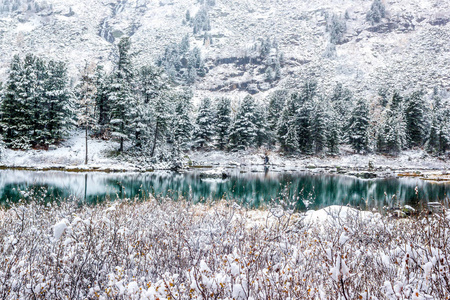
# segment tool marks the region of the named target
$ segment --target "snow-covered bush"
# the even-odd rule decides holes
[[[0,294],[3,299],[27,299],[31,298],[54,299],[66,298],[73,299],[256,299],[444,299],[450,295],[449,270],[450,248],[449,242],[450,215],[446,212],[418,219],[397,220],[345,207],[335,207],[302,215],[284,211],[281,207],[264,211],[249,211],[222,202],[211,206],[190,204],[184,200],[150,199],[144,202],[132,201],[95,206],[77,206],[73,201],[43,206],[33,203],[13,205],[9,210],[0,210]]]

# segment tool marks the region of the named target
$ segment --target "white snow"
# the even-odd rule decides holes
[[[349,218],[360,218],[363,220],[367,220],[376,219],[381,217],[378,213],[374,214],[372,212],[364,211],[360,211],[350,207],[337,205],[333,205],[328,207],[318,210],[307,211],[303,221],[308,224],[322,224],[328,222],[337,222],[340,220],[346,221]],[[345,243],[349,238],[345,235],[340,237],[341,244]]]
[[[67,219],[63,219],[61,220],[53,226],[53,230],[54,234],[53,235],[55,240],[59,240],[62,235],[67,228],[68,226],[66,225],[70,223],[68,221]]]
[[[88,165],[84,165],[85,159],[85,138],[83,130],[78,130],[71,133],[70,137],[60,145],[55,148],[53,147],[48,150],[29,150],[23,151],[17,150],[5,149],[0,161],[2,165],[10,167],[30,167],[38,169],[53,167],[71,168],[78,169],[97,169],[101,171],[106,169],[121,170],[139,170],[140,168],[133,164],[124,162],[118,159],[109,157],[113,151],[118,150],[118,144],[113,141],[107,141],[89,138],[88,143]]]

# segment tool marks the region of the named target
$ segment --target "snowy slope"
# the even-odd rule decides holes
[[[450,2],[441,0],[385,0],[387,15],[381,24],[372,25],[366,21],[366,14],[373,2],[368,0],[320,0],[316,1],[294,0],[216,0],[209,10],[213,43],[204,45],[202,35],[194,36],[190,24],[182,24],[188,9],[192,17],[201,6],[198,0],[35,0],[31,1],[19,0],[11,1],[1,0],[1,7],[11,2],[18,3],[14,11],[3,10],[0,14],[0,78],[5,78],[7,67],[13,54],[31,52],[68,61],[71,75],[75,80],[86,61],[108,62],[116,58],[115,45],[121,36],[130,34],[137,56],[136,63],[141,64],[154,61],[170,42],[179,42],[185,34],[190,33],[191,43],[201,47],[209,69],[209,73],[196,84],[196,96],[226,94],[240,96],[248,92],[248,85],[261,98],[273,89],[281,87],[297,87],[300,81],[309,77],[316,77],[324,89],[331,89],[338,80],[351,87],[361,96],[371,96],[381,85],[401,89],[431,88],[437,85],[450,89],[450,31]],[[277,39],[280,50],[284,55],[281,81],[267,84],[254,67],[246,65],[237,65],[232,59],[246,56],[257,40],[268,36]],[[324,52],[329,43],[329,35],[326,31],[327,15],[347,16],[344,43],[337,45],[335,58],[324,58]]]

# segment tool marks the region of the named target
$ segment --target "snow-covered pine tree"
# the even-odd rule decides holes
[[[335,113],[335,117],[337,118],[338,131],[342,134],[342,138],[340,140],[341,143],[348,140],[348,120],[350,119],[351,115],[352,99],[352,95],[351,91],[346,88],[340,83],[338,83],[335,88],[331,97],[331,105]]]
[[[179,44],[173,43],[167,46],[163,55],[157,59],[157,65],[163,68],[172,81],[181,84],[190,84],[194,82],[198,76],[204,76],[207,70],[204,66],[204,61],[201,55],[200,47],[194,47],[191,51],[189,48],[189,37],[187,34]]]
[[[45,91],[44,95],[48,111],[47,112],[47,117],[45,129],[46,133],[45,144],[51,144],[59,140],[68,135],[70,129],[74,124],[74,120],[75,114],[73,101],[74,97],[69,88],[69,83],[66,64],[63,62],[50,60],[47,65],[48,73],[46,77]]]
[[[293,104],[296,108],[295,121],[296,130],[297,134],[297,138],[299,149],[303,154],[313,154],[313,146],[314,142],[312,136],[313,106],[314,100],[317,93],[317,82],[314,80],[308,80],[302,85],[300,93],[293,93],[291,96]]]
[[[211,30],[211,26],[207,8],[206,6],[201,7],[199,10],[193,19],[192,18],[193,33],[196,34]]]
[[[400,110],[396,111],[393,111],[387,108],[385,112],[384,135],[384,141],[385,145],[384,150],[391,154],[397,154],[401,151],[405,144],[406,140],[405,125],[402,112]]]
[[[266,111],[264,105],[256,105],[255,110],[253,123],[255,127],[255,132],[256,134],[254,144],[256,147],[260,147],[267,143],[268,140],[267,129]]]
[[[432,113],[431,119],[432,117],[426,144],[425,145],[427,152],[435,154],[439,152],[440,145],[439,144],[439,138],[438,134],[440,125],[436,115]]]
[[[329,155],[338,155],[339,153],[339,149],[341,133],[340,130],[339,122],[333,109],[332,108],[326,112],[327,119],[329,120],[327,124],[327,138],[326,143]]]
[[[377,151],[396,155],[407,145],[406,130],[406,126],[403,105],[403,100],[398,91],[394,91],[391,99],[386,106],[381,122],[377,127],[377,136],[376,147]],[[383,91],[382,93],[387,95],[388,91]]]
[[[368,137],[369,119],[368,115],[369,111],[366,102],[362,99],[358,99],[355,106],[352,112],[351,117],[349,123],[349,142],[353,149],[359,153],[368,149]]]
[[[229,146],[230,150],[244,150],[250,147],[254,146],[255,140],[257,133],[254,122],[255,118],[255,111],[256,105],[254,99],[248,94],[242,101],[239,107],[235,117],[234,121],[230,130],[230,142]]]
[[[168,90],[167,76],[165,76],[163,69],[155,66],[148,65],[142,67],[139,71],[139,75],[137,84],[140,92],[146,104],[150,102],[161,94]]]
[[[425,128],[424,109],[425,111],[423,96],[423,91],[418,91],[411,94],[406,100],[405,114],[406,122],[406,128],[409,146],[412,147],[418,146],[419,147],[423,145],[425,134]]]
[[[268,101],[267,118],[267,133],[269,141],[269,144],[275,144],[276,140],[277,133],[280,116],[283,110],[285,104],[290,97],[290,93],[286,90],[277,90],[269,95],[268,100],[266,100],[266,104]]]
[[[438,134],[439,142],[439,154],[441,155],[445,155],[446,153],[450,148],[450,104],[448,100],[446,104],[447,109],[444,112],[444,118]]]
[[[192,109],[192,98],[193,96],[192,91],[186,89],[179,93],[175,94],[175,113],[173,118],[174,142],[174,147],[178,147],[179,150],[184,151],[188,150],[190,148],[190,144],[192,137],[192,132],[194,128],[191,117]]]
[[[94,73],[95,71],[95,65],[92,63],[88,64],[87,61],[81,73],[80,83],[77,87],[78,108],[79,106],[78,115],[78,125],[85,129],[85,164],[88,164],[88,143],[89,131],[96,125],[95,112],[95,99],[97,91],[96,90]]]
[[[312,125],[313,119],[313,107],[311,101],[306,100],[301,107],[297,110],[296,119],[296,130],[298,135],[298,139],[299,149],[302,153],[308,155],[313,153],[313,147],[314,143],[313,136],[313,129]]]
[[[228,144],[228,140],[229,132],[231,125],[231,99],[224,97],[217,99],[216,111],[215,128],[215,134],[216,138],[215,141],[216,147],[220,150],[225,150]]]
[[[374,0],[369,11],[368,12],[366,16],[366,20],[372,24],[378,23],[380,22],[383,17],[384,19],[386,15],[386,11],[385,6],[381,0]]]
[[[402,110],[403,100],[403,98],[398,91],[394,91],[393,95],[391,100],[390,107],[393,112],[398,112],[398,110]]]
[[[135,144],[136,149],[144,150],[148,147],[152,147],[152,138],[154,135],[154,127],[155,117],[154,115],[155,111],[154,104],[155,100],[168,90],[168,85],[162,69],[148,65],[143,67],[139,70],[137,79],[135,83],[139,95],[136,95],[137,102],[135,118],[133,122],[134,126],[134,135],[133,139]]]
[[[4,141],[7,146],[13,148],[24,148],[29,147],[29,140],[22,140],[22,136],[28,139],[27,130],[24,135],[22,125],[25,119],[24,112],[25,114],[24,107],[25,101],[23,97],[25,95],[27,88],[23,80],[24,76],[23,63],[19,56],[20,55],[15,55],[12,60],[10,66],[8,79],[4,88],[1,106],[1,123]]]
[[[32,146],[44,147],[55,141],[49,141],[52,136],[50,125],[54,122],[52,119],[54,115],[50,113],[55,111],[52,106],[57,100],[51,97],[51,91],[57,87],[53,87],[53,80],[50,80],[51,71],[47,67],[46,63],[43,59],[28,53],[25,58],[24,63],[28,75],[30,79],[30,87],[33,90],[26,104],[30,113],[34,117],[31,121],[32,131],[31,140]],[[46,95],[49,91],[50,95]]]
[[[296,129],[296,118],[295,118],[297,111],[296,99],[292,96],[287,99],[278,121],[277,128],[277,136],[282,150],[287,153],[293,153],[299,149],[298,136]]]
[[[312,135],[314,142],[314,150],[316,154],[322,153],[326,147],[328,134],[327,131],[326,113],[323,104],[324,106],[323,100],[316,104],[314,114],[312,126]]]
[[[157,144],[159,142],[162,147],[165,142],[168,131],[168,127],[170,123],[170,119],[173,117],[173,104],[171,100],[171,96],[169,92],[163,92],[155,98],[151,100],[152,107],[154,108],[153,141],[151,146],[150,155],[152,157],[154,157]]]
[[[344,35],[347,29],[346,24],[346,20],[340,17],[333,13],[331,17],[328,21],[327,30],[329,31],[330,35],[330,43],[333,44],[337,45],[342,43]]]
[[[111,100],[109,96],[111,85],[111,77],[107,76],[102,65],[97,65],[94,76],[94,80],[96,92],[95,99],[95,113],[97,121],[98,135],[106,138],[109,134],[110,129],[111,111]]]
[[[299,106],[299,107],[305,103],[308,102],[312,103],[314,98],[317,94],[317,80],[307,79],[301,88],[300,94],[298,94]]]
[[[9,147],[25,149],[31,146],[47,146],[62,138],[69,126],[73,124],[73,116],[70,109],[70,95],[65,63],[52,61],[47,64],[44,60],[28,53],[22,61],[17,55],[13,58],[2,107],[2,121],[5,133],[5,141]]]
[[[214,116],[213,109],[211,104],[211,100],[209,98],[205,98],[201,100],[195,124],[194,137],[194,147],[201,149],[210,147],[213,140],[214,134],[215,133],[214,126]]]
[[[426,148],[427,151],[436,155],[441,155],[445,153],[450,144],[450,137],[448,134],[448,129],[450,108],[442,99],[437,88],[435,88],[432,97],[432,109],[430,113],[431,121],[429,132],[427,137]]]
[[[136,98],[135,102],[136,102],[134,117],[132,121],[132,125],[134,134],[130,138],[134,144],[134,149],[141,152],[141,154],[145,154],[147,149],[151,143],[151,138],[153,135],[153,129],[151,125],[154,120],[153,110],[150,104],[144,102],[142,98]]]
[[[385,124],[386,120],[385,111],[383,116],[382,123],[377,123],[374,128],[376,136],[375,146],[375,150],[379,153],[383,153],[386,152],[386,148],[385,131],[386,126]]]
[[[204,77],[206,73],[205,70],[205,66],[204,61],[202,58],[201,51],[199,47],[194,47],[189,53],[188,63],[195,71],[197,76]]]
[[[119,149],[120,153],[124,151],[124,142],[135,135],[133,131],[134,129],[133,123],[136,117],[137,112],[136,109],[138,104],[134,102],[136,98],[133,94],[132,79],[133,81],[133,72],[129,52],[131,45],[129,38],[127,37],[121,39],[118,46],[119,50],[119,59],[113,75],[109,97],[111,104],[111,119],[110,123],[112,132],[112,137],[118,140],[120,145]]]

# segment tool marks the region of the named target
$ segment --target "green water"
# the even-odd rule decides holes
[[[266,203],[282,200],[299,209],[311,208],[315,209],[335,204],[359,207],[363,209],[380,208],[384,206],[410,205],[416,207],[424,204],[428,201],[440,201],[450,195],[450,184],[436,184],[413,178],[395,179],[379,179],[365,180],[347,176],[315,174],[310,173],[264,172],[256,173],[234,170],[231,177],[225,180],[202,178],[199,171],[182,174],[168,172],[115,174],[95,173],[82,174],[78,173],[22,171],[5,170],[0,172],[0,204],[5,205],[11,202],[29,199],[32,192],[44,202],[67,198],[72,195],[82,202],[93,203],[121,198],[142,197],[146,195],[167,196],[175,199],[183,197],[195,202],[204,201],[208,199],[217,200],[221,199],[234,200],[243,205],[250,207],[258,207]],[[418,193],[414,192],[417,186]]]

